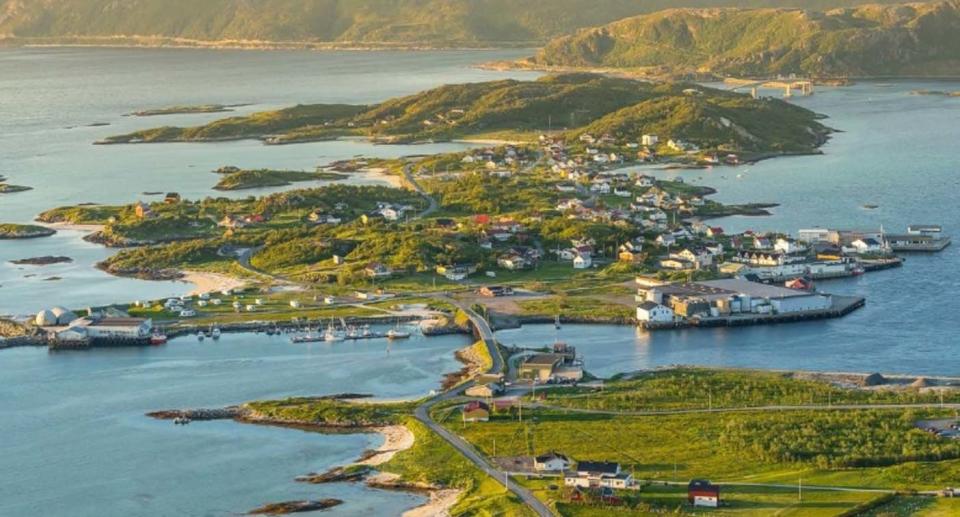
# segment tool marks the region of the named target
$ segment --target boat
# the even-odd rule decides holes
[[[391,340],[402,339],[407,339],[411,337],[411,334],[412,333],[395,328],[390,330],[386,333],[386,337]]]
[[[331,325],[327,329],[324,334],[324,341],[329,342],[338,342],[344,340],[344,336],[339,332]]]
[[[879,205],[875,204],[872,204],[868,203],[861,206],[865,209],[871,210],[879,208]]]
[[[166,344],[168,339],[166,335],[159,332],[155,332],[150,339],[150,345],[161,345]]]
[[[221,331],[219,327],[213,327],[211,331],[210,332],[212,339],[217,340],[221,337]]]
[[[204,332],[202,331],[198,331],[197,335],[198,341],[204,341],[205,337],[206,337]]]

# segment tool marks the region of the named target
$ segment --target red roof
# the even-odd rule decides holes
[[[480,215],[476,215],[474,218],[475,223],[479,225],[485,225],[490,223],[490,215],[481,214]]]

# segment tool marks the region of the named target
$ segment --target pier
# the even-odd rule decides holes
[[[753,313],[715,317],[695,317],[682,321],[660,322],[642,322],[639,326],[646,330],[662,330],[695,327],[729,327],[759,325],[786,323],[838,318],[845,316],[866,305],[866,298],[859,297],[832,295],[832,305],[829,309],[780,314],[757,314]]]

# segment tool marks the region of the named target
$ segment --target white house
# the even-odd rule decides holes
[[[874,239],[870,238],[855,239],[849,247],[859,254],[879,253],[883,251],[883,247],[881,243]]]
[[[657,135],[645,134],[641,136],[641,144],[648,147],[652,146],[656,146],[659,142],[659,138]]]
[[[635,185],[639,187],[653,187],[655,184],[655,178],[651,176],[645,175],[641,175],[636,178]]]
[[[778,238],[774,246],[774,250],[787,254],[793,254],[805,252],[807,248],[800,243],[792,239]]]
[[[657,245],[662,246],[671,246],[676,244],[676,238],[671,234],[662,234],[657,237],[656,241]]]
[[[592,259],[590,255],[586,254],[578,254],[573,260],[573,267],[576,269],[586,269],[592,267]]]
[[[579,462],[574,471],[564,472],[564,485],[586,488],[597,487],[604,487],[618,489],[626,489],[633,486],[633,479],[631,474],[622,472],[619,464],[606,462]]]
[[[572,464],[570,460],[564,455],[554,452],[548,452],[550,453],[534,457],[534,469],[537,471],[547,471],[560,472],[568,470]]]
[[[651,301],[644,301],[637,308],[637,322],[653,322],[660,323],[673,321],[674,317],[674,313],[672,309],[661,304]]]

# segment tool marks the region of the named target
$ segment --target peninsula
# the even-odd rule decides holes
[[[320,171],[316,172],[265,169],[243,170],[233,167],[223,167],[214,172],[224,175],[213,188],[217,190],[228,191],[271,187],[288,186],[296,182],[321,181],[339,181],[347,178],[347,174]]]

